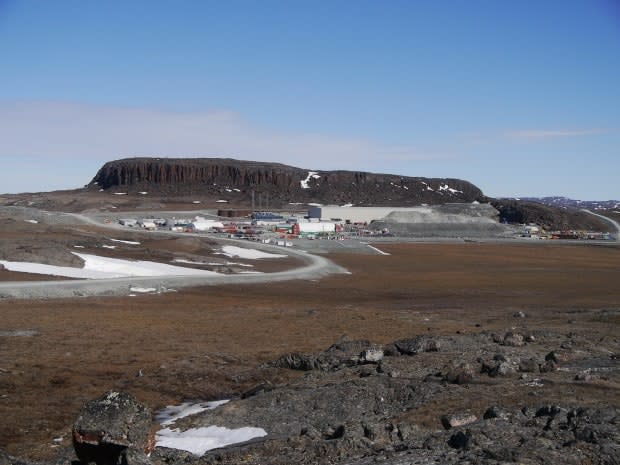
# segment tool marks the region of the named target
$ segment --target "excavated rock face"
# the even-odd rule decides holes
[[[441,204],[449,202],[468,202],[485,199],[481,190],[467,181],[455,179],[433,179],[348,171],[312,171],[281,164],[213,158],[132,158],[108,162],[99,171],[88,186],[94,188],[115,191],[147,191],[152,194],[165,194],[172,195],[187,194],[215,196],[239,203],[248,203],[254,192],[256,205],[261,201],[266,206],[276,207],[290,202],[353,203],[357,205],[395,205]]]
[[[147,462],[145,454],[151,452],[154,447],[154,437],[152,431],[152,416],[150,410],[138,402],[134,397],[127,393],[111,391],[83,406],[73,426],[73,442],[76,455],[82,463],[96,463],[97,465],[138,464]]]

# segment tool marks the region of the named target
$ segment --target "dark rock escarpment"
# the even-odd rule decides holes
[[[215,196],[239,203],[249,203],[254,192],[256,206],[260,203],[273,208],[293,202],[318,202],[327,204],[352,203],[359,205],[397,205],[442,204],[448,202],[468,202],[485,199],[481,190],[469,182],[457,179],[447,179],[412,177],[351,171],[313,171],[281,164],[216,158],[130,158],[105,163],[88,186],[92,188],[121,192],[147,191],[151,194]]]

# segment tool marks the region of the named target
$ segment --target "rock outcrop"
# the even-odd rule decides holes
[[[199,431],[215,426],[236,429],[251,425],[262,428],[266,434],[207,451],[202,455],[158,445],[148,458],[143,451],[148,448],[150,413],[127,394],[111,392],[85,405],[74,425],[77,457],[83,462],[120,465],[244,465],[326,464],[351,465],[457,464],[470,463],[494,465],[508,463],[620,464],[620,408],[614,395],[620,371],[613,353],[574,335],[538,330],[533,340],[525,335],[523,344],[505,345],[506,337],[527,332],[509,332],[419,336],[397,340],[384,345],[361,339],[343,338],[321,352],[309,354],[291,353],[263,366],[263,370],[302,369],[304,374],[283,384],[263,384],[214,408],[178,418],[165,426],[200,441]],[[608,391],[610,399],[594,404],[587,397],[567,399],[552,395],[548,388],[582,390],[585,384]],[[0,465],[52,465],[21,460],[0,452]],[[561,364],[562,370],[544,371],[543,360]],[[69,465],[72,455],[64,453],[54,465]],[[574,374],[588,374],[574,381]],[[563,349],[569,337],[571,349]]]
[[[269,464],[274,465],[331,463],[345,465],[384,463],[393,465],[442,463],[447,464],[476,463],[484,464],[519,463],[616,464],[620,455],[620,411],[617,405],[590,406],[546,403],[540,398],[531,403],[513,405],[503,397],[525,390],[536,396],[543,383],[567,382],[572,374],[570,365],[565,366],[566,371],[545,374],[544,381],[515,372],[498,373],[493,384],[486,382],[485,366],[525,367],[537,372],[539,362],[545,358],[543,346],[555,345],[564,338],[561,334],[538,334],[537,342],[505,346],[504,339],[485,332],[478,334],[443,336],[421,336],[398,340],[382,346],[367,340],[341,340],[320,353],[286,355],[266,366],[306,371],[303,376],[288,384],[261,389],[214,409],[180,419],[173,425],[181,430],[217,425],[236,427],[259,424],[268,434],[258,440],[210,451],[200,458],[181,451],[158,447],[151,458],[154,464]],[[492,389],[503,392],[497,399],[509,405],[484,404]],[[455,397],[468,396],[469,390],[476,390],[476,402],[454,402]],[[424,424],[425,414],[435,418],[430,426]]]
[[[75,452],[80,461],[85,464],[94,462],[98,465],[115,465],[119,464],[134,465],[147,463],[146,454],[151,452],[154,447],[154,437],[152,431],[152,416],[150,410],[138,402],[134,397],[127,393],[111,391],[98,398],[84,405],[74,423],[72,435]]]
[[[313,171],[281,164],[213,158],[130,158],[107,162],[98,172],[91,182],[88,188],[116,192],[132,192],[147,191],[151,194],[214,196],[237,203],[249,203],[253,194],[255,205],[274,208],[293,202],[318,202],[327,204],[352,203],[359,205],[397,205],[442,204],[448,202],[468,202],[485,199],[481,190],[469,182],[457,179],[446,179],[411,177],[355,171]]]

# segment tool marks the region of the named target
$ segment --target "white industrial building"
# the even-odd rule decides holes
[[[138,225],[138,220],[134,218],[122,218],[118,220],[118,223],[124,226],[133,227]]]
[[[155,230],[157,227],[156,223],[151,219],[142,219],[138,221],[138,225],[145,229],[151,230]]]
[[[195,231],[206,231],[214,229],[223,229],[224,225],[221,221],[211,220],[200,218],[202,219],[197,219],[190,223],[189,226],[191,228]]]
[[[336,232],[337,223],[333,222],[323,221],[319,222],[303,221],[298,221],[296,224],[298,228],[299,234],[325,233],[332,233]]]

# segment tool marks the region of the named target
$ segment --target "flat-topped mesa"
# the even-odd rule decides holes
[[[100,169],[89,185],[92,188],[114,191],[148,191],[153,194],[179,195],[194,194],[230,197],[230,201],[247,201],[252,193],[267,195],[274,207],[281,202],[318,202],[328,204],[385,205],[400,205],[439,204],[455,202],[469,202],[486,199],[480,189],[469,182],[457,179],[448,179],[413,177],[355,171],[323,171],[303,169],[282,164],[218,158],[130,158],[108,162]]]
[[[95,183],[104,189],[127,186],[162,185],[182,187],[183,184],[252,186],[269,184],[283,186],[297,182],[299,177],[305,176],[306,171],[301,169],[273,163],[249,162],[230,159],[208,158],[130,158],[108,162],[100,169],[91,183]]]

